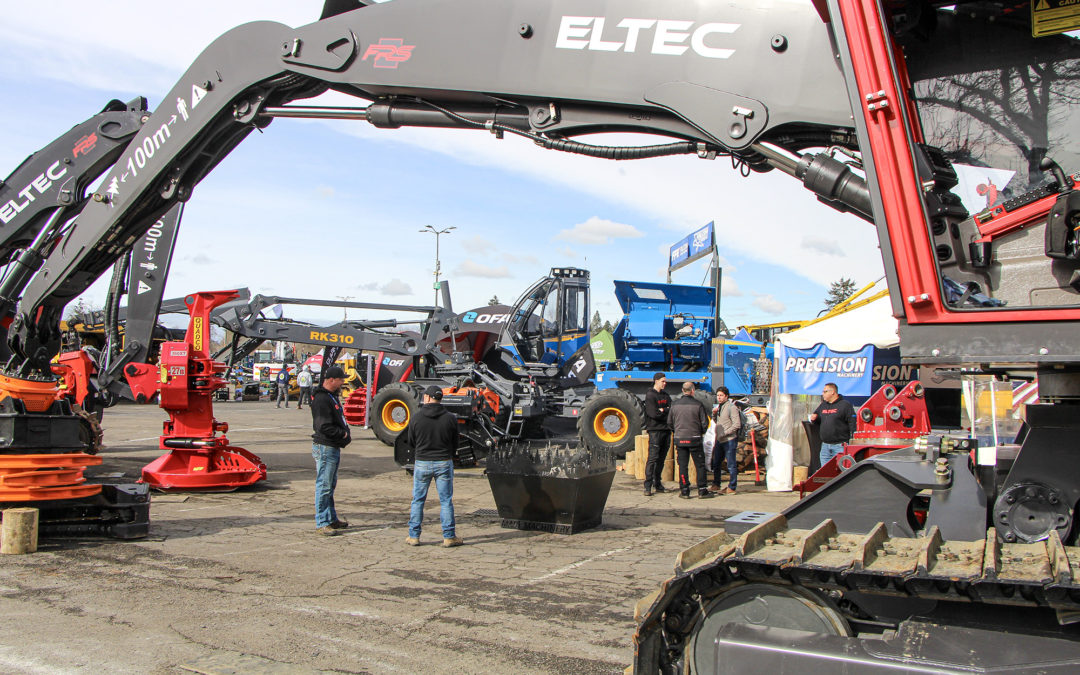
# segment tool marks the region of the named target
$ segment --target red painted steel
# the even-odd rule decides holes
[[[266,478],[266,466],[256,455],[242,448],[230,446],[226,436],[228,424],[214,419],[212,401],[214,391],[228,386],[223,374],[227,366],[210,358],[210,311],[238,296],[235,291],[193,293],[184,299],[190,314],[188,331],[183,342],[165,342],[161,348],[159,405],[169,413],[170,419],[164,423],[159,447],[170,451],[142,469],[142,481],[157,489],[169,491],[223,491],[251,485]]]
[[[851,443],[846,444],[843,452],[832,459],[804,481],[796,485],[801,498],[853,467],[858,462],[870,457],[913,445],[916,439],[930,433],[931,425],[921,383],[913,380],[898,392],[892,385],[885,385],[872,395],[856,412],[857,426]]]
[[[904,119],[911,120],[911,135],[916,138],[922,133],[908,112],[910,105],[905,96],[903,82],[893,69],[892,55],[895,47],[879,13],[877,4],[860,0],[837,0],[845,33],[852,55],[851,62],[860,95],[860,109],[854,112],[864,116],[868,129],[869,143],[868,154],[872,155],[881,193],[884,213],[875,215],[886,222],[906,319],[909,324],[988,323],[1079,320],[1080,308],[977,309],[951,310],[943,304],[933,246],[930,240],[921,197],[922,193],[909,147],[909,129]]]

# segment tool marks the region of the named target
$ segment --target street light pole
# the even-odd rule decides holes
[[[347,303],[347,302],[356,296],[334,296],[337,298],[342,300]],[[343,317],[343,321],[347,321],[347,307],[343,307],[344,316]]]
[[[450,226],[441,230],[436,228],[431,225],[427,225],[418,232],[425,233],[431,233],[435,235],[436,239],[435,268],[434,266],[434,280],[433,287],[435,291],[435,306],[438,307],[439,293],[439,278],[441,270],[439,239],[440,235],[449,233],[452,230],[456,229],[456,226]]]

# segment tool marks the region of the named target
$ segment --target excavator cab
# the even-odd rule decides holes
[[[1038,377],[1041,404],[1026,406],[1025,425],[1013,444],[931,435],[911,446],[860,462],[781,513],[725,523],[727,531],[680,553],[674,577],[638,606],[635,672],[1030,672],[1080,669],[1080,632],[1070,617],[1080,596],[1057,590],[1076,587],[1080,472],[1075,459],[1080,381],[1080,345],[1075,328],[1080,315],[1080,203],[1073,188],[1080,168],[1080,131],[1073,112],[1080,93],[1080,16],[1055,2],[877,2],[833,0],[814,3],[833,38],[850,101],[857,145],[804,156],[793,173],[813,190],[838,195],[852,185],[838,170],[820,191],[822,156],[830,156],[865,176],[866,202],[878,232],[905,363],[944,365],[960,377],[973,370],[1003,377]]]
[[[513,306],[510,319],[500,338],[500,345],[519,366],[560,367],[587,342],[589,313],[589,271],[573,268],[553,268],[549,276],[542,278],[525,291]]]

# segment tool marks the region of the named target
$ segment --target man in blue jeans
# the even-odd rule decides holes
[[[826,383],[823,388],[822,402],[810,416],[810,422],[820,425],[819,433],[821,441],[821,447],[819,455],[820,465],[823,466],[844,450],[844,444],[850,440],[855,429],[855,412],[852,404],[841,396],[835,383]]]
[[[720,385],[716,390],[717,404],[713,416],[716,426],[711,468],[714,477],[709,491],[722,494],[736,494],[738,473],[737,461],[738,433],[741,427],[741,420],[735,404],[730,398],[729,389]],[[726,459],[729,475],[728,487],[723,487],[721,480],[721,466]]]
[[[411,546],[418,546],[421,533],[424,507],[431,481],[435,480],[440,503],[440,516],[443,539],[442,546],[447,548],[463,545],[463,540],[456,535],[456,525],[452,500],[453,494],[453,459],[458,443],[457,418],[440,404],[444,393],[438,386],[431,385],[424,392],[422,404],[407,428],[408,440],[414,451],[413,495],[411,504],[408,536],[405,542]]]
[[[351,432],[344,418],[342,407],[337,395],[345,379],[344,371],[339,366],[331,366],[326,369],[322,385],[315,388],[310,405],[313,417],[312,454],[316,464],[315,503],[315,517],[317,532],[322,535],[333,536],[340,530],[348,527],[348,521],[338,518],[334,503],[334,496],[340,459],[340,450],[351,442]]]

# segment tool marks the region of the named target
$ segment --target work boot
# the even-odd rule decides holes
[[[662,484],[657,484],[653,489],[657,494],[661,494],[670,491],[667,487],[666,489]]]
[[[680,499],[690,499],[691,497],[689,493],[680,493],[679,496]]]
[[[715,484],[710,484],[708,487],[709,492],[716,493],[722,493],[722,486]]]
[[[727,487],[722,490],[722,494],[727,495],[732,495],[736,494],[736,489],[728,487]]]
[[[336,536],[338,533],[336,529],[334,529],[332,525],[327,525],[316,530],[317,533],[323,536]]]
[[[405,541],[407,545],[412,546],[419,546],[420,544],[419,538],[407,537]]]
[[[653,496],[653,490],[651,486],[646,486],[644,489],[644,496],[649,497]]]
[[[332,522],[329,526],[333,529],[337,530],[341,530],[345,529],[349,527],[348,521],[343,519],[339,519]]]
[[[457,536],[450,538],[444,538],[442,543],[442,547],[447,548],[455,547],[463,545],[464,542],[462,538]]]

